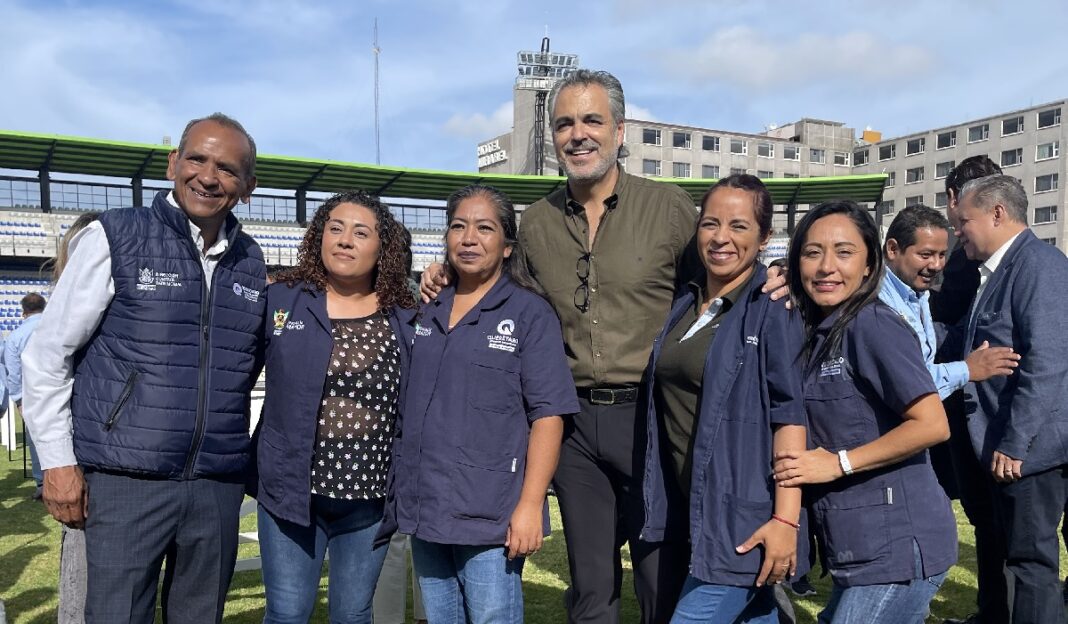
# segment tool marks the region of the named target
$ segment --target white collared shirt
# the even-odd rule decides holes
[[[990,277],[997,269],[1008,250],[1018,237],[1023,231],[1009,239],[1000,247],[985,261],[979,266],[980,278],[980,284],[973,301],[971,311],[969,315],[969,323],[973,322],[976,309]]]
[[[38,327],[29,341],[22,356],[23,372],[23,412],[26,425],[35,444],[42,469],[74,465],[78,462],[74,454],[70,405],[73,383],[72,357],[88,342],[98,327],[115,294],[115,287],[111,267],[110,245],[102,225],[97,220],[74,236],[69,243],[69,262],[54,288]],[[199,251],[205,278],[209,284],[219,260],[229,245],[225,225],[220,228],[216,242],[206,251],[200,229],[190,221],[190,230],[194,244]],[[172,193],[168,193],[167,201],[179,210]]]

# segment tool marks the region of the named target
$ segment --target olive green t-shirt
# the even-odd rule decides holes
[[[704,284],[693,281],[686,285],[694,294],[695,300],[664,339],[654,373],[654,398],[656,409],[662,424],[662,443],[666,443],[673,470],[683,495],[688,498],[691,480],[693,442],[698,418],[698,403],[702,386],[706,356],[722,318],[731,308],[752,280],[751,276],[745,282],[711,303],[708,310],[712,319],[683,341],[683,338],[700,317],[700,307],[703,300]]]

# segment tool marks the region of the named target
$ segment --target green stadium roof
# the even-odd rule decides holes
[[[259,186],[265,188],[330,192],[359,188],[387,197],[442,200],[455,190],[474,183],[490,184],[505,192],[516,204],[530,204],[563,185],[566,178],[554,176],[507,175],[441,171],[260,154],[257,158],[257,175]],[[172,148],[167,146],[0,130],[0,168],[37,171],[47,167],[50,172],[154,180],[166,180],[167,155]],[[775,204],[810,204],[834,198],[848,198],[860,202],[879,201],[885,182],[886,174],[825,177],[764,179]],[[697,202],[713,181],[698,179],[663,179],[684,188]]]

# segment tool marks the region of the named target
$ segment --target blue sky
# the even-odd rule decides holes
[[[510,129],[516,51],[537,48],[547,26],[554,51],[578,53],[582,66],[612,71],[624,82],[630,117],[748,132],[806,117],[840,120],[859,129],[870,126],[892,136],[1068,97],[1068,58],[1060,44],[1068,18],[1068,4],[1062,1],[864,0],[819,2],[718,0],[512,1],[305,2],[278,0],[108,2],[0,0],[0,128],[158,143],[164,134],[177,138],[186,120],[220,109],[245,123],[264,153],[374,163],[372,22],[379,18],[382,164],[471,171],[476,165],[476,142]]]

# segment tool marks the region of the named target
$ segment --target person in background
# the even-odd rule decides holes
[[[1009,576],[1005,567],[1005,542],[997,521],[989,473],[979,462],[972,447],[965,413],[964,394],[961,389],[943,400],[951,430],[950,440],[946,444],[953,469],[957,494],[968,521],[974,528],[977,572],[976,611],[963,619],[949,618],[944,624],[1003,624],[1010,620]],[[956,328],[955,333],[964,333],[959,327],[972,305],[980,282],[979,261],[969,259],[958,238],[957,244],[947,260],[940,289],[931,293],[930,300],[931,315],[937,329],[939,325]],[[957,206],[963,186],[970,180],[1001,173],[1001,168],[985,155],[968,157],[954,167],[945,180],[947,199],[947,213],[951,215]],[[940,363],[960,360],[960,347],[950,344],[935,360]]]
[[[970,440],[980,465],[986,469],[1006,547],[1006,565],[1013,578],[1012,624],[1062,623],[1066,615],[1060,584],[1058,530],[1068,498],[1068,418],[1063,407],[1068,401],[1068,337],[1062,318],[1068,284],[1068,260],[1062,252],[1038,239],[1028,226],[1027,193],[1016,178],[1005,175],[990,175],[965,183],[958,202],[950,214],[969,259],[980,261],[980,284],[974,305],[967,316],[963,358],[987,343],[1010,345],[1022,358],[1011,377],[996,377],[967,386],[965,403]]]
[[[21,356],[40,319],[40,314],[45,310],[46,299],[40,293],[28,293],[20,301],[23,321],[18,328],[14,329],[3,343],[2,363],[3,361],[5,394],[14,402],[17,413],[22,414],[22,367]],[[36,488],[33,497],[36,501],[41,499],[43,487],[43,476],[36,449],[28,428],[24,431],[27,447],[31,457],[31,469]]]
[[[926,449],[949,437],[948,424],[933,381],[917,346],[916,336],[900,316],[878,299],[884,269],[877,229],[869,212],[851,201],[830,201],[815,207],[801,221],[792,236],[787,262],[792,295],[805,321],[804,392],[811,450],[777,452],[773,475],[781,487],[806,487],[815,532],[819,538],[822,567],[832,575],[832,594],[818,621],[825,624],[915,624],[925,621],[929,604],[957,557],[956,523],[949,501],[934,475]]]
[[[85,624],[86,583],[86,563],[85,534],[83,529],[61,524],[60,562],[57,624]],[[51,282],[53,289],[67,265],[70,255],[69,249],[71,240],[87,226],[97,220],[100,212],[87,212],[80,215],[70,226],[61,239],[56,257],[44,265],[51,270]]]
[[[415,303],[407,284],[410,262],[404,228],[378,198],[360,190],[330,196],[317,210],[306,231],[295,267],[277,274],[267,291],[265,401],[254,439],[256,475],[249,488],[258,501],[258,527],[266,605],[264,624],[308,623],[315,605],[325,556],[329,552],[329,620],[341,624],[371,624],[373,595],[387,549],[373,544],[381,522],[391,464],[392,443],[411,339],[409,323]]]
[[[412,611],[416,624],[428,624],[417,577],[413,566],[409,566],[410,558],[410,536],[395,532],[390,539],[386,556],[374,595],[373,604],[374,624],[407,624],[405,619],[407,604],[408,578],[412,578]]]
[[[417,319],[409,379],[394,448],[394,479],[389,512],[400,533],[412,536],[413,558],[430,624],[507,624],[523,622],[522,570],[526,558],[539,550],[549,531],[546,491],[559,457],[564,416],[579,411],[573,381],[567,365],[558,318],[529,274],[525,253],[517,239],[515,210],[505,194],[491,187],[472,184],[450,195],[446,209],[446,251],[450,283],[434,301],[424,305]]]
[[[772,203],[768,190],[756,176],[736,174],[718,181],[703,197],[696,235],[705,275],[690,282],[679,292],[665,327],[655,341],[646,374],[647,444],[644,487],[646,523],[641,533],[648,539],[658,540],[673,515],[689,516],[691,552],[689,574],[672,620],[676,624],[714,622],[778,623],[772,587],[810,567],[800,489],[776,487],[769,475],[774,451],[804,451],[806,443],[805,419],[798,368],[803,332],[800,316],[759,291],[767,272],[757,260],[771,233]],[[680,498],[690,504],[672,504]]]

